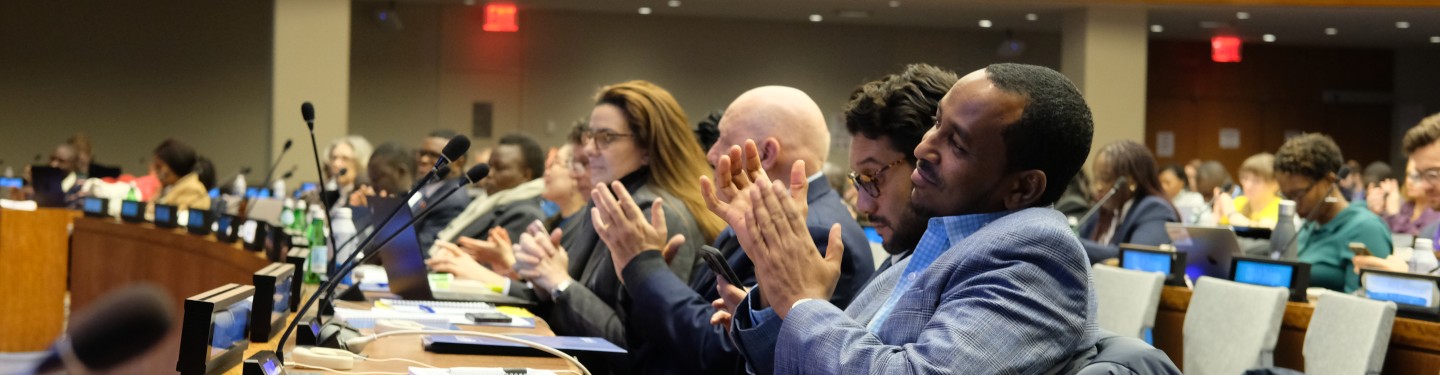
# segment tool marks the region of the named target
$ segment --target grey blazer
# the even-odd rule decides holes
[[[793,308],[785,320],[769,319],[764,325],[780,325],[773,347],[772,363],[764,363],[763,327],[742,328],[749,320],[747,308],[736,314],[734,339],[742,346],[750,367],[758,373],[850,374],[854,373],[889,374],[1040,374],[1070,368],[1072,360],[1092,352],[1099,331],[1095,321],[1095,300],[1090,285],[1089,264],[1085,251],[1060,212],[1047,208],[1033,208],[1018,211],[996,220],[952,246],[917,277],[882,324],[880,334],[873,334],[865,327],[891,293],[905,266],[892,267],[872,281],[844,312],[825,301],[810,301]]]

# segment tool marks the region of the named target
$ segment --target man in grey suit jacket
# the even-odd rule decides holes
[[[1060,370],[1093,347],[1098,330],[1085,252],[1062,215],[1050,208],[1087,158],[1094,127],[1088,107],[1078,90],[1060,73],[1036,65],[996,64],[961,78],[942,99],[934,124],[914,153],[918,160],[913,174],[912,207],[932,217],[920,241],[890,289],[873,282],[845,312],[826,302],[838,272],[837,241],[832,241],[828,257],[819,257],[795,224],[807,209],[796,197],[804,186],[780,186],[763,179],[732,202],[726,216],[757,266],[758,291],[726,307],[736,311],[734,336],[741,347],[747,345],[744,329],[779,323],[773,363],[749,363],[761,373],[767,365],[776,373],[965,373],[1044,373]],[[730,302],[734,290],[724,290]]]

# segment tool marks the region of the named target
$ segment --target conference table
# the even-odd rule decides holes
[[[1414,374],[1434,375],[1440,372],[1440,322],[1397,317],[1394,323],[1382,373],[1403,375]],[[1166,286],[1162,291],[1153,332],[1155,346],[1167,353],[1174,363],[1183,370],[1183,334],[1185,315],[1192,292],[1188,287]],[[1304,371],[1303,347],[1307,328],[1315,306],[1308,302],[1287,302],[1274,355],[1274,366]]]
[[[158,228],[148,223],[124,223],[115,219],[79,217],[73,220],[72,257],[69,269],[71,289],[71,312],[80,312],[107,293],[135,283],[146,282],[154,284],[170,294],[174,301],[175,323],[161,343],[141,357],[107,373],[124,374],[151,374],[174,373],[179,350],[180,326],[184,299],[228,283],[251,285],[253,273],[270,264],[262,252],[247,251],[238,243],[221,243],[211,235],[192,235],[181,229]],[[440,367],[520,367],[576,371],[574,367],[560,358],[437,354],[424,351],[420,344],[420,336],[399,336],[379,340],[368,346],[363,354],[374,359],[403,358]],[[545,321],[537,318],[535,328],[460,326],[459,329],[493,333],[522,333],[534,335],[553,335]],[[412,363],[368,361],[359,363],[351,371],[405,373]],[[252,342],[244,354],[246,358],[260,350],[274,350],[280,339],[277,333],[274,339],[264,342]],[[338,307],[367,308],[366,303],[340,301]],[[227,370],[225,374],[241,374],[240,365]],[[286,343],[286,351],[293,350],[295,339]],[[7,225],[6,216],[0,216],[0,226]],[[7,243],[11,238],[0,237],[0,245]],[[296,369],[305,372],[325,372],[311,369]],[[305,285],[307,297],[313,286]],[[370,293],[369,297],[387,297]]]

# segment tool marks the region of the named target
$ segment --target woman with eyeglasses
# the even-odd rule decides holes
[[[697,247],[712,240],[726,224],[707,209],[700,195],[697,177],[711,173],[679,103],[664,89],[646,81],[631,81],[602,88],[593,109],[579,154],[587,160],[592,187],[619,182],[630,194],[620,199],[633,199],[649,221],[653,202],[661,198],[668,239],[677,234],[684,234],[685,242],[670,257],[669,268],[677,277],[688,282],[692,271],[698,264]],[[648,323],[628,321],[626,293],[612,261],[609,245],[600,239],[590,212],[593,203],[571,220],[582,220],[577,233],[567,241],[561,241],[559,231],[546,233],[536,225],[520,239],[520,246],[515,255],[517,273],[533,283],[540,301],[536,313],[546,319],[558,335],[602,337],[628,350],[628,354],[607,356],[589,369],[596,373],[636,373],[655,368],[674,368],[663,363],[674,359],[654,356],[657,349],[636,334],[627,333],[627,325]]]
[[[1440,213],[1430,208],[1430,201],[1423,192],[1413,186],[1422,176],[1415,170],[1413,161],[1407,164],[1407,177],[1402,187],[1395,179],[1387,179],[1371,187],[1366,195],[1368,209],[1384,218],[1392,233],[1400,234],[1419,235],[1422,230],[1440,221]]]
[[[1108,144],[1099,151],[1092,165],[1091,181],[1092,197],[1102,200],[1113,188],[1114,194],[1107,199],[1095,203],[1100,206],[1094,215],[1079,224],[1079,234],[1091,263],[1099,263],[1118,256],[1120,244],[1134,244],[1156,246],[1171,242],[1165,230],[1165,222],[1179,222],[1179,215],[1170,202],[1160,184],[1155,160],[1144,146],[1133,141],[1123,140]],[[1116,186],[1122,176],[1125,183]]]
[[[1296,214],[1307,221],[1300,228],[1297,241],[1299,261],[1311,264],[1310,285],[1349,293],[1359,288],[1359,277],[1353,264],[1354,254],[1348,245],[1353,242],[1362,243],[1375,257],[1384,258],[1391,254],[1392,242],[1388,227],[1382,220],[1362,204],[1352,204],[1346,200],[1338,184],[1344,162],[1340,149],[1329,136],[1310,133],[1290,139],[1276,152],[1274,170],[1283,196],[1296,202]]]

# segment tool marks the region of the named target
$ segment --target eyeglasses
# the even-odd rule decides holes
[[[852,171],[849,176],[855,186],[873,198],[878,198],[879,194],[879,188],[880,178],[887,169],[906,161],[905,157],[890,163],[873,172],[869,173],[858,174]]]
[[[1418,182],[1423,182],[1430,185],[1440,185],[1440,168],[1432,168],[1424,171],[1408,174],[1408,178],[1411,183]]]
[[[618,133],[605,129],[587,129],[582,134],[582,142],[593,140],[598,148],[605,148],[618,138],[632,136],[632,134],[624,133]]]
[[[1282,198],[1293,201],[1298,201],[1301,197],[1310,192],[1316,185],[1316,183],[1312,182],[1304,188],[1297,191],[1296,190],[1288,191],[1281,191],[1280,193]]]

